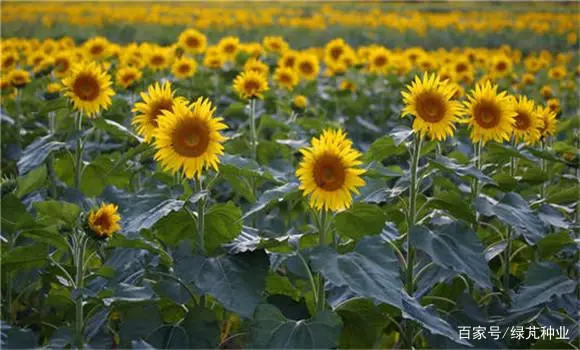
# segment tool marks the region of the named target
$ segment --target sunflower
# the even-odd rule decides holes
[[[16,52],[12,52],[10,51],[6,52],[2,51],[1,56],[2,56],[1,65],[3,72],[7,72],[15,68],[18,62],[18,55]]]
[[[358,188],[365,185],[365,181],[360,176],[366,171],[359,168],[361,153],[352,148],[352,141],[346,138],[346,134],[341,130],[324,130],[320,138],[312,138],[312,146],[299,150],[304,156],[295,174],[301,182],[300,188],[306,196],[310,195],[309,205],[318,210],[340,211],[349,208],[352,203],[352,192],[358,194]]]
[[[298,57],[296,61],[296,69],[301,76],[307,80],[314,80],[318,76],[320,69],[319,60],[316,55],[305,53],[301,53]]]
[[[540,129],[541,136],[545,138],[556,134],[556,129],[557,123],[556,114],[547,107],[537,106],[536,112],[538,116],[542,119],[543,123],[542,127]]]
[[[325,49],[325,54],[324,59],[327,64],[339,62],[342,55],[346,52],[347,48],[347,44],[342,38],[338,38],[331,41],[326,44]]]
[[[268,52],[272,52],[274,53],[281,54],[286,50],[287,50],[289,46],[287,42],[280,36],[266,36],[263,40],[263,44],[265,48]]]
[[[254,58],[250,58],[244,65],[244,71],[253,71],[263,75],[267,75],[269,72],[269,66],[264,63],[261,61]]]
[[[278,66],[283,67],[295,69],[297,59],[299,54],[297,51],[292,50],[288,50],[283,53],[282,57],[278,60]]]
[[[535,77],[533,74],[529,73],[526,73],[522,75],[521,82],[522,85],[530,85],[534,83],[535,81]]]
[[[32,67],[36,67],[40,65],[48,56],[42,51],[36,51],[27,57],[27,62],[28,66]]]
[[[188,57],[181,57],[180,59],[176,60],[172,66],[172,72],[175,77],[179,79],[185,79],[190,77],[194,75],[197,69],[197,65],[196,61]]]
[[[83,47],[89,56],[93,60],[101,60],[107,58],[109,55],[108,48],[110,44],[108,40],[102,36],[98,36],[87,40],[84,44]]]
[[[268,86],[267,77],[254,71],[240,73],[235,79],[233,83],[233,87],[236,93],[242,98],[247,99],[256,98],[263,99],[263,93],[269,89]]]
[[[165,48],[159,47],[152,47],[149,51],[147,55],[147,60],[146,60],[148,67],[155,71],[159,71],[164,69],[168,67],[170,63],[170,55],[169,51]]]
[[[138,113],[133,120],[131,124],[136,125],[136,129],[139,134],[144,137],[146,142],[150,142],[156,131],[159,126],[158,119],[163,113],[164,110],[172,112],[176,105],[183,102],[183,98],[174,98],[174,93],[169,82],[165,82],[162,86],[157,83],[154,85],[149,85],[147,93],[142,92],[141,95],[143,102],[136,103],[132,111]]]
[[[219,162],[218,156],[223,154],[223,142],[227,139],[219,132],[227,128],[220,117],[214,117],[215,108],[208,99],[199,98],[197,101],[188,106],[184,104],[177,104],[172,111],[164,111],[159,120],[159,127],[155,133],[155,146],[156,150],[155,159],[159,161],[164,169],[175,173],[182,168],[187,178],[200,177],[203,169],[212,168],[217,171]]]
[[[66,76],[70,71],[73,64],[74,55],[68,51],[62,51],[57,53],[53,56],[54,62],[54,68],[53,70],[56,76],[61,78]]]
[[[465,80],[464,76],[473,76],[473,66],[469,60],[466,56],[459,56],[454,60],[453,65],[454,70],[458,79],[463,81]]]
[[[541,136],[541,129],[543,126],[543,120],[536,112],[534,101],[526,97],[521,95],[516,98],[513,106],[516,113],[513,131],[514,138],[517,140],[522,140],[529,144],[533,144],[539,140]]]
[[[511,60],[507,56],[500,54],[501,55],[496,55],[491,59],[490,64],[490,70],[492,75],[496,77],[504,77],[511,73],[513,64]]]
[[[221,69],[223,66],[225,62],[225,57],[219,53],[215,54],[210,54],[206,53],[204,57],[203,65],[208,68],[215,69]]]
[[[536,73],[540,70],[542,66],[540,61],[538,58],[530,56],[524,60],[524,63],[528,72],[535,73]]]
[[[275,70],[274,75],[274,81],[276,81],[278,85],[288,90],[292,90],[299,82],[299,78],[295,70],[290,68],[280,67]]]
[[[339,88],[340,91],[345,91],[349,90],[351,92],[355,92],[357,89],[357,85],[353,82],[349,80],[344,80],[340,83]]]
[[[197,54],[202,53],[205,51],[207,43],[207,39],[204,34],[194,29],[187,29],[181,33],[178,39],[179,46],[185,50],[185,52],[192,54]]]
[[[546,85],[541,88],[540,93],[544,99],[548,99],[552,97],[553,95],[553,90],[551,86],[550,85]]]
[[[91,210],[88,217],[88,226],[97,238],[105,239],[111,237],[115,232],[119,231],[121,227],[118,222],[122,219],[118,213],[118,206],[113,204],[108,204],[102,203],[98,210]]]
[[[102,109],[106,108],[112,104],[111,97],[115,94],[111,87],[111,79],[95,61],[90,63],[79,63],[73,66],[71,73],[67,78],[63,79],[63,84],[67,90],[65,94],[73,102],[74,108],[90,116],[94,115]]]
[[[379,74],[385,74],[389,67],[389,61],[390,51],[382,47],[378,48],[374,49],[370,52],[368,59],[368,69],[370,73]]]
[[[557,114],[560,110],[561,109],[560,105],[560,101],[556,98],[552,98],[547,101],[547,107],[553,112]]]
[[[558,80],[563,78],[567,76],[567,70],[565,66],[556,66],[548,70],[548,76],[552,79]]]
[[[440,82],[440,77],[435,74],[430,74],[424,73],[422,80],[417,75],[411,85],[407,85],[408,92],[402,92],[405,105],[402,116],[413,115],[416,117],[413,123],[413,129],[418,132],[423,137],[428,136],[432,139],[442,141],[448,136],[452,136],[455,129],[454,123],[460,121],[461,106],[459,102],[451,100],[455,92],[454,87],[446,82]]]
[[[131,66],[127,66],[119,69],[116,74],[116,81],[117,85],[121,86],[126,89],[130,87],[142,78],[142,72],[137,68]]]
[[[47,85],[46,92],[49,94],[56,94],[60,92],[63,88],[63,87],[61,84],[57,83],[51,83]]]
[[[469,118],[465,121],[469,126],[471,130],[471,138],[473,142],[480,142],[485,143],[491,140],[500,142],[509,140],[515,123],[515,118],[516,114],[513,108],[513,102],[506,92],[497,93],[498,85],[493,85],[488,81],[483,84],[477,84],[468,97],[468,101],[464,102]]]
[[[31,81],[30,75],[27,71],[20,69],[15,69],[11,71],[10,71],[7,78],[11,85],[12,86],[16,88],[22,88],[26,85]]]
[[[218,50],[223,56],[227,60],[232,60],[236,55],[239,49],[240,42],[239,38],[232,36],[226,36],[219,41],[217,45]]]
[[[298,108],[300,109],[304,109],[307,107],[308,103],[308,99],[303,95],[296,95],[293,100],[293,105]]]

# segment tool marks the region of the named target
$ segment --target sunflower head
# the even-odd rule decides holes
[[[542,87],[540,91],[541,94],[544,99],[548,99],[552,97],[553,97],[553,90],[551,86],[550,85],[546,85]]]
[[[308,103],[308,98],[303,95],[296,95],[293,100],[293,104],[296,108],[301,109],[303,109],[307,107]]]
[[[146,60],[148,67],[154,71],[158,71],[162,70],[166,68],[170,65],[171,55],[170,57],[170,52],[167,48],[154,46],[150,48],[146,56]]]
[[[235,79],[233,83],[233,87],[235,91],[241,98],[248,99],[256,98],[263,99],[263,93],[269,89],[268,86],[267,77],[263,75],[253,71],[240,73]]]
[[[299,78],[297,73],[294,69],[285,67],[280,67],[275,70],[274,75],[274,79],[278,85],[288,90],[292,90],[299,82]]]
[[[269,66],[263,62],[255,58],[250,58],[244,65],[244,71],[253,71],[263,75],[267,75],[269,72]]]
[[[529,144],[533,144],[539,140],[541,136],[541,130],[543,127],[543,120],[537,113],[534,102],[533,100],[529,99],[525,96],[520,95],[514,100],[515,121],[513,131],[514,138],[517,140],[522,140]]]
[[[503,54],[501,54],[493,57],[490,62],[490,70],[492,74],[496,77],[503,77],[508,75],[512,70],[512,62],[510,58]]]
[[[2,50],[1,55],[1,65],[3,72],[7,72],[11,70],[16,67],[16,63],[17,64],[19,59],[18,54],[17,52],[7,51]]]
[[[188,57],[182,57],[174,62],[172,66],[172,72],[175,77],[179,79],[185,79],[193,76],[197,69],[197,65],[196,61]]]
[[[101,110],[107,108],[112,104],[111,97],[115,94],[111,87],[111,80],[108,74],[104,72],[100,65],[95,62],[89,63],[79,63],[74,66],[70,75],[63,79],[63,84],[66,90],[65,94],[72,102],[75,109],[92,117]]]
[[[346,91],[355,92],[357,89],[357,85],[353,82],[349,80],[344,80],[340,83],[339,88],[339,90],[342,91]]]
[[[123,88],[127,89],[131,87],[138,81],[142,78],[142,73],[137,67],[128,66],[119,69],[116,74],[116,84],[123,87]]]
[[[193,54],[197,54],[202,53],[205,51],[207,43],[207,39],[204,34],[194,29],[187,29],[181,33],[178,39],[179,45],[186,52]]]
[[[408,92],[402,92],[405,105],[402,116],[411,115],[416,116],[413,125],[413,129],[419,133],[422,137],[428,136],[429,138],[441,141],[447,137],[453,135],[455,128],[455,123],[459,121],[462,110],[460,102],[452,101],[455,90],[452,85],[441,81],[438,75],[424,73],[423,78],[416,76],[414,81],[407,86]]]
[[[539,130],[542,137],[547,138],[547,137],[555,135],[556,133],[557,122],[556,113],[552,111],[547,107],[537,106],[536,112],[539,117],[543,122],[542,126]]]
[[[556,66],[548,70],[548,75],[551,79],[558,80],[559,80],[567,76],[567,70],[565,66],[561,65],[560,66]]]
[[[223,56],[227,60],[232,60],[236,55],[239,49],[240,41],[238,37],[230,36],[226,36],[219,41],[217,46],[219,51]]]
[[[205,57],[204,55],[203,65],[208,68],[215,69],[221,69],[223,66],[225,62],[225,56],[219,53],[214,54],[210,54],[206,53]]]
[[[535,77],[533,74],[529,73],[524,73],[521,79],[521,84],[524,85],[532,85],[535,81]]]
[[[164,111],[172,111],[176,105],[185,101],[181,98],[174,98],[174,93],[169,82],[165,82],[162,86],[158,82],[148,87],[147,93],[142,92],[141,95],[143,102],[136,103],[132,111],[137,113],[132,122],[136,127],[137,132],[144,137],[146,142],[150,142],[159,125],[158,120]]]
[[[63,87],[60,83],[51,83],[47,85],[46,90],[44,94],[45,99],[48,100],[52,100],[58,97],[60,92],[61,92]]]
[[[289,46],[287,42],[280,36],[266,36],[263,40],[263,44],[266,50],[269,52],[280,54],[287,50]]]
[[[325,62],[338,62],[343,54],[347,51],[347,44],[342,38],[338,38],[331,41],[326,44],[325,49]]]
[[[318,210],[340,211],[349,208],[352,203],[352,193],[358,193],[358,188],[364,186],[366,182],[360,177],[365,171],[359,167],[361,154],[352,147],[352,143],[341,130],[325,130],[320,137],[312,139],[312,146],[300,150],[303,156],[296,173],[301,183],[300,188],[306,197],[310,195],[309,205]]]
[[[56,76],[61,78],[66,76],[70,71],[73,65],[74,55],[68,51],[56,53],[53,57],[54,60],[53,64],[54,66],[53,70]]]
[[[482,84],[477,84],[474,90],[472,90],[468,96],[468,100],[464,102],[468,118],[465,122],[468,124],[471,130],[471,138],[473,142],[481,142],[484,144],[491,140],[501,142],[509,140],[515,123],[515,118],[516,114],[513,105],[513,99],[505,92],[497,93],[498,85],[493,85],[488,81]]]
[[[214,117],[215,108],[208,99],[199,98],[197,101],[188,106],[182,103],[175,105],[172,111],[165,110],[163,114],[159,119],[159,127],[155,132],[155,146],[156,150],[155,159],[159,161],[164,169],[175,173],[182,169],[186,178],[200,178],[203,169],[212,168],[217,171],[219,162],[218,156],[223,154],[223,143],[226,139],[220,132],[228,127],[222,122],[224,118]]]
[[[119,222],[121,218],[119,214],[117,205],[104,203],[96,210],[92,210],[89,214],[87,222],[90,230],[97,239],[106,239],[112,236],[113,234],[121,229]]]
[[[110,43],[106,38],[99,36],[87,40],[83,46],[86,52],[91,59],[96,60],[101,60],[109,56],[109,47]]]
[[[298,56],[299,55],[297,51],[291,50],[287,50],[278,61],[278,66],[281,67],[291,68],[294,69],[296,65],[296,63]]]
[[[369,72],[376,74],[385,74],[389,68],[390,62],[390,51],[382,47],[379,47],[372,50],[369,55],[368,60],[368,68]]]
[[[30,75],[27,71],[20,69],[14,69],[8,73],[8,79],[10,82],[11,86],[12,86],[18,89],[22,88],[28,84],[31,80]]]
[[[296,69],[302,78],[309,80],[314,80],[318,75],[320,70],[320,66],[318,57],[313,54],[303,53],[298,56],[296,63]]]
[[[547,101],[547,107],[553,112],[557,114],[559,112],[560,112],[561,107],[560,106],[560,102],[558,98],[552,98]]]

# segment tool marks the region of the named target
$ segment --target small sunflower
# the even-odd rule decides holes
[[[174,98],[174,93],[169,82],[165,82],[162,86],[157,83],[149,86],[147,93],[142,92],[141,95],[143,102],[136,103],[132,111],[138,113],[131,123],[136,126],[136,129],[139,134],[144,137],[146,142],[150,142],[156,131],[159,125],[158,122],[159,117],[163,114],[163,111],[173,111],[176,105],[184,101],[182,98]]]
[[[250,58],[244,65],[244,71],[253,71],[263,75],[267,75],[269,72],[269,66],[263,62],[254,58]]]
[[[460,103],[452,100],[455,90],[452,85],[445,82],[441,82],[439,76],[433,74],[429,75],[425,72],[421,80],[417,75],[411,85],[407,85],[408,92],[402,92],[405,105],[402,116],[413,115],[416,117],[413,123],[413,129],[418,132],[422,137],[429,136],[429,138],[441,141],[447,137],[453,135],[455,128],[455,123],[460,121],[460,114],[462,110]]]
[[[240,42],[239,38],[232,36],[226,36],[219,41],[217,46],[219,51],[223,56],[227,60],[232,60],[236,55],[239,49]]]
[[[42,51],[36,51],[27,57],[27,62],[28,66],[32,67],[36,67],[40,65],[43,61],[47,59],[48,56]]]
[[[500,54],[495,56],[491,59],[490,66],[490,70],[495,77],[504,77],[511,73],[513,65],[511,59],[504,55]]]
[[[535,80],[535,76],[533,74],[529,73],[526,73],[522,75],[521,82],[524,85],[529,85],[534,84]]]
[[[278,66],[281,67],[290,68],[294,69],[295,68],[297,59],[299,54],[297,51],[291,50],[287,50],[278,61]]]
[[[97,238],[104,239],[111,237],[113,234],[121,229],[119,222],[122,219],[118,213],[118,206],[113,204],[108,204],[102,203],[98,210],[93,210],[89,213],[88,220],[88,226]]]
[[[156,150],[155,159],[159,161],[164,169],[175,173],[182,169],[187,178],[199,178],[204,168],[212,168],[217,171],[219,162],[218,156],[223,154],[223,142],[227,139],[219,132],[227,128],[221,117],[214,117],[215,108],[208,99],[200,98],[189,106],[182,104],[177,104],[172,111],[165,111],[159,119],[159,127],[155,133],[155,146]]]
[[[548,99],[552,97],[553,97],[553,90],[551,86],[550,85],[546,85],[541,88],[540,93],[544,99]]]
[[[61,84],[57,83],[51,83],[47,85],[46,92],[50,94],[56,94],[60,92],[63,88],[63,86]]]
[[[8,51],[6,52],[3,51],[1,54],[2,57],[1,62],[2,71],[7,72],[15,68],[19,60],[17,52]]]
[[[57,52],[53,57],[54,61],[54,68],[53,70],[56,76],[61,78],[66,76],[70,71],[73,65],[74,56],[71,52],[67,51]]]
[[[293,100],[293,105],[298,108],[301,109],[305,109],[308,105],[308,98],[303,95],[296,95]]]
[[[170,52],[166,48],[158,47],[152,47],[149,51],[147,55],[147,60],[146,60],[148,67],[154,71],[159,71],[164,69],[168,67],[170,63]]]
[[[89,56],[93,60],[101,60],[107,58],[109,55],[108,48],[110,44],[108,40],[102,36],[98,36],[90,39],[85,42],[83,46]]]
[[[272,52],[274,53],[281,54],[288,49],[289,46],[287,42],[280,36],[266,36],[263,40],[263,45],[268,52]]]
[[[207,39],[204,34],[194,29],[187,29],[181,33],[178,39],[179,45],[187,52],[193,54],[197,54],[202,53],[205,51],[207,43]]]
[[[556,114],[547,107],[538,106],[536,110],[537,115],[542,119],[543,125],[540,129],[541,136],[545,138],[556,134],[556,129],[557,123]]]
[[[552,98],[547,101],[547,105],[549,109],[553,112],[557,114],[559,112],[561,108],[559,99],[555,98]]]
[[[325,49],[325,61],[328,65],[329,62],[332,63],[338,62],[343,54],[347,51],[347,44],[342,38],[338,38],[331,41],[326,44]]]
[[[513,131],[514,138],[517,140],[522,140],[529,144],[533,144],[539,140],[541,136],[541,129],[543,126],[543,120],[536,112],[534,101],[529,99],[525,96],[519,95],[514,102],[514,109],[516,113]]]
[[[116,74],[116,81],[117,85],[121,86],[126,89],[132,86],[142,78],[142,73],[139,69],[132,66],[128,66],[119,69]]]
[[[299,83],[299,79],[298,74],[292,68],[280,67],[275,70],[274,75],[274,79],[277,83],[279,85],[284,88],[288,90],[292,90]]]
[[[567,70],[565,66],[561,65],[562,66],[556,66],[548,70],[548,76],[552,79],[559,80],[567,76]]]
[[[296,63],[296,70],[299,72],[300,76],[307,80],[312,80],[316,79],[320,71],[320,67],[318,57],[312,54],[303,53],[298,56]]]
[[[111,97],[115,94],[111,87],[111,79],[95,61],[90,63],[78,63],[72,69],[71,73],[67,78],[63,79],[63,84],[67,90],[65,94],[73,103],[75,109],[80,111],[90,116],[93,116],[102,109],[108,108],[112,104]]]
[[[370,51],[368,59],[368,69],[370,73],[379,74],[385,74],[389,67],[390,62],[389,58],[390,54],[389,50],[382,47],[374,49]]]
[[[264,75],[252,71],[240,73],[235,79],[233,83],[233,87],[236,93],[242,98],[247,99],[256,98],[263,99],[263,93],[269,89],[267,79]]]
[[[172,66],[172,72],[175,77],[179,79],[185,79],[193,76],[197,69],[197,65],[196,61],[188,57],[182,57],[174,62]]]
[[[343,91],[347,91],[348,90],[352,92],[355,92],[357,89],[357,85],[353,82],[349,80],[343,80],[340,84],[339,86],[339,90]]]
[[[469,118],[465,121],[469,126],[471,130],[471,138],[473,142],[480,142],[485,143],[491,140],[500,142],[509,140],[512,132],[516,114],[513,108],[513,102],[505,91],[500,93],[497,92],[498,86],[493,85],[488,81],[484,84],[478,84],[468,97],[468,101],[464,102]]]
[[[309,205],[318,210],[340,211],[349,208],[352,203],[352,192],[358,194],[358,188],[364,186],[365,182],[360,176],[366,171],[359,168],[361,153],[354,149],[350,140],[346,138],[346,134],[340,130],[324,130],[320,138],[312,138],[312,146],[299,150],[304,156],[295,174],[301,182],[300,187],[306,197],[310,195]]]
[[[30,75],[27,71],[20,69],[14,69],[8,73],[8,81],[10,81],[11,86],[15,87],[16,88],[22,88],[26,85],[31,81]]]
[[[225,57],[219,53],[215,54],[208,54],[206,53],[205,57],[204,55],[203,65],[208,68],[215,69],[221,69],[223,66],[225,62]]]

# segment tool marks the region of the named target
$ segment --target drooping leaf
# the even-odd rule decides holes
[[[430,199],[430,206],[435,207],[433,208],[441,209],[446,211],[458,219],[464,220],[471,223],[475,223],[475,213],[468,200],[464,199],[459,193],[450,191],[438,193],[434,198]]]
[[[282,185],[266,191],[261,195],[256,204],[255,204],[244,214],[243,218],[246,218],[252,215],[261,211],[271,204],[283,201],[289,196],[293,194],[298,193],[298,183],[293,182]]]
[[[3,349],[30,349],[35,348],[39,345],[38,342],[38,334],[31,329],[23,328],[15,328],[2,321],[0,336],[0,344]]]
[[[356,203],[350,208],[337,214],[334,219],[334,224],[335,228],[342,236],[357,239],[361,238],[367,235],[376,235],[380,233],[384,226],[387,217],[383,210],[376,205],[368,203]]]
[[[388,135],[385,135],[372,142],[364,157],[367,162],[375,161],[380,162],[389,157],[390,157],[402,154],[406,151],[405,147],[396,142],[392,136]]]
[[[568,231],[563,231],[553,234],[549,234],[537,243],[538,251],[541,258],[547,258],[552,256],[558,252],[566,247],[573,247],[575,243]]]
[[[250,331],[250,348],[257,348],[286,349],[318,349],[323,348],[328,349],[337,347],[339,343],[339,337],[342,326],[340,317],[329,311],[323,311],[318,313],[311,319],[296,321],[286,319],[282,313],[274,306],[267,304],[262,304],[256,309]]]
[[[112,236],[114,237],[108,241],[107,248],[124,248],[143,249],[154,253],[158,255],[163,263],[170,266],[172,262],[172,258],[162,247],[155,243],[151,241],[145,239],[141,237],[130,239],[120,234]]]
[[[42,165],[29,172],[24,176],[19,177],[17,180],[17,186],[16,195],[20,198],[30,193],[43,187],[46,182],[47,178],[47,169],[45,165]]]
[[[66,143],[54,141],[52,135],[48,135],[38,139],[26,147],[23,152],[21,157],[18,161],[18,170],[20,175],[24,175],[36,167],[45,162],[46,159],[50,153],[62,149],[66,147]]]
[[[23,227],[33,221],[32,214],[28,213],[24,204],[13,194],[11,193],[6,195],[2,195],[0,205],[1,203],[2,231],[5,233],[11,233],[15,232]]]
[[[209,208],[209,209],[205,215],[205,243],[206,251],[211,253],[217,249],[222,244],[230,242],[237,236],[239,235],[242,230],[241,210],[231,202],[226,203],[219,203]]]
[[[444,268],[465,274],[483,288],[491,288],[490,271],[484,256],[484,247],[474,231],[466,224],[457,220],[456,222],[438,227],[434,231],[422,226],[414,226],[411,230],[411,245],[427,254],[432,258],[434,263]]]
[[[126,219],[124,229],[127,232],[138,232],[143,229],[151,228],[155,223],[167,215],[171,212],[176,211],[182,208],[184,204],[182,200],[168,199],[154,206],[150,209],[134,216]]]
[[[460,176],[466,176],[478,179],[482,184],[487,183],[494,183],[493,179],[483,173],[483,172],[472,165],[466,165],[464,166],[456,163],[456,161],[451,158],[439,155],[431,160],[431,164],[440,168],[448,170]]]

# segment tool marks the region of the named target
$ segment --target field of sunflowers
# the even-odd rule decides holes
[[[579,79],[577,3],[266,3],[3,2],[1,6],[1,338],[1,348],[318,348],[490,348],[579,349],[579,163],[580,127],[577,83]]]

